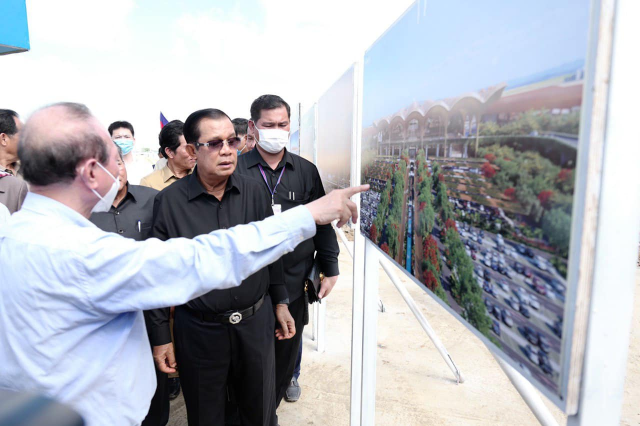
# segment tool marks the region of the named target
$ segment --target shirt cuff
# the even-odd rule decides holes
[[[321,272],[323,273],[325,277],[331,277],[339,275],[339,264],[337,260],[333,261],[330,261],[318,259],[321,268]]]
[[[156,327],[152,326],[149,330],[149,334],[150,342],[152,346],[158,346],[167,344],[172,342],[171,337],[170,328],[167,324],[167,326],[162,326]]]
[[[271,298],[273,304],[288,304],[289,302],[288,297],[288,293],[285,284],[279,284],[277,285],[270,285],[269,290],[269,294]]]
[[[295,208],[287,210],[279,215],[284,221],[289,224],[289,228],[293,231],[298,233],[296,244],[311,238],[315,236],[317,228],[311,212],[304,206],[299,206]]]

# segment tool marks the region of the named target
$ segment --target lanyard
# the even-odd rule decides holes
[[[260,171],[265,182],[272,196],[272,207],[275,203],[274,202],[274,197],[277,188],[280,183],[286,167],[284,165],[283,167],[277,182],[272,191],[263,168],[260,163],[258,164]]]

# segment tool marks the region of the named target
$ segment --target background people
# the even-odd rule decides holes
[[[142,160],[135,158],[133,152],[135,144],[135,132],[133,126],[128,121],[117,121],[110,124],[108,128],[109,133],[113,141],[122,151],[124,160],[127,168],[129,181],[131,184],[138,185],[143,177],[147,175],[153,170],[151,165]]]

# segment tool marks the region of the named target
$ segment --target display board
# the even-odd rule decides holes
[[[295,130],[290,136],[289,151],[294,154],[299,155],[300,155],[300,134],[299,130]]]
[[[29,51],[30,45],[27,18],[26,0],[3,0],[0,3],[0,55]]]
[[[314,104],[306,113],[302,115],[300,126],[300,156],[312,162],[315,162],[316,127],[316,104]]]
[[[576,197],[578,152],[584,148],[586,133],[580,123],[591,116],[584,103],[589,24],[590,0],[543,0],[531,2],[432,0],[415,4],[365,53],[362,104],[362,182],[371,184],[371,190],[361,196],[361,232],[470,329],[562,409],[575,413],[576,389],[569,389],[570,359],[582,349],[572,341],[576,282],[567,281],[568,272],[577,267],[578,256],[571,260],[572,216],[581,208]]]
[[[354,65],[339,78],[317,102],[318,117],[316,150],[317,154],[317,166],[326,192],[336,189],[350,187],[351,159],[351,147],[353,138],[354,118]]]

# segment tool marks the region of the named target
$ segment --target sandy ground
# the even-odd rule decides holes
[[[479,340],[404,275],[398,274],[462,372],[466,380],[464,384],[457,385],[452,374],[384,272],[380,270],[380,295],[387,311],[379,314],[378,325],[376,424],[404,426],[417,425],[534,425],[538,422],[487,349]],[[302,397],[296,404],[283,402],[278,411],[280,425],[349,425],[352,276],[352,262],[345,249],[340,256],[341,277],[327,303],[327,351],[322,354],[315,351],[315,344],[311,339],[311,324],[305,331],[304,350],[301,375]],[[635,310],[627,373],[622,420],[622,425],[640,425],[640,296],[634,302]],[[184,404],[181,397],[172,403],[171,426],[187,425]],[[560,424],[566,424],[566,416],[543,397],[544,401]],[[640,295],[640,268],[636,276],[636,293]]]

